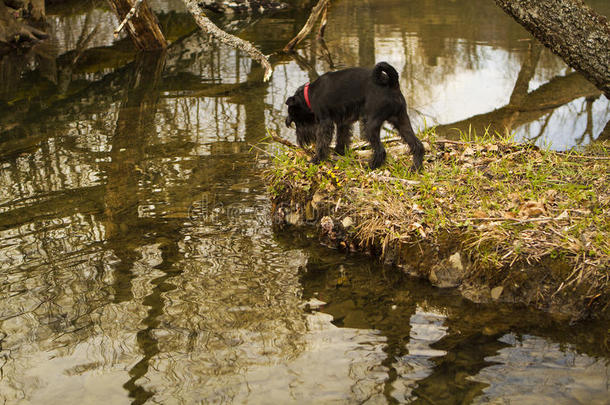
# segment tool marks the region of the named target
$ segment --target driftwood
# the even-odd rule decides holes
[[[208,19],[199,6],[197,0],[183,0],[188,10],[194,18],[196,22],[202,30],[216,38],[223,43],[247,53],[250,57],[259,62],[264,67],[265,71],[263,80],[268,81],[272,74],[273,69],[266,56],[264,55],[250,43],[226,32],[217,27],[212,21]]]
[[[327,11],[330,0],[320,0],[313,8],[307,21],[299,33],[284,47],[283,51],[288,52],[293,51],[296,46],[311,32],[317,20],[321,17],[322,21],[318,34],[318,38],[322,38],[327,22]]]

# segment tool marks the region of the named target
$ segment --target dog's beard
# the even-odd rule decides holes
[[[315,143],[316,139],[316,132],[317,126],[313,124],[296,123],[296,133],[297,141],[298,145],[302,147]]]

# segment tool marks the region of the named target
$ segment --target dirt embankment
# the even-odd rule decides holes
[[[577,318],[593,315],[610,319],[610,155],[608,145],[599,144],[580,153],[564,153],[541,150],[533,146],[486,139],[463,141],[439,140],[431,132],[423,136],[427,148],[425,170],[420,173],[410,173],[411,159],[406,146],[391,139],[386,142],[390,158],[381,169],[370,171],[366,165],[367,151],[357,144],[347,157],[335,157],[318,165],[309,165],[306,151],[283,146],[266,175],[272,197],[274,220],[281,226],[316,225],[319,229],[324,243],[343,249],[367,251],[415,276],[426,278],[439,287],[456,287],[467,297],[478,302],[494,300],[527,304],[560,315]]]

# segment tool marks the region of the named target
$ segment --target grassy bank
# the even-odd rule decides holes
[[[427,148],[425,170],[420,173],[410,173],[411,158],[405,145],[391,138],[385,142],[389,153],[387,164],[372,172],[366,166],[367,152],[357,143],[347,157],[335,157],[319,165],[309,165],[307,151],[283,146],[267,175],[276,221],[297,225],[310,221],[320,227],[325,241],[339,247],[369,251],[417,276],[425,277],[438,286],[456,286],[468,297],[476,301],[496,300],[526,303],[553,312],[578,317],[592,313],[607,317],[610,300],[609,276],[610,254],[610,152],[609,145],[598,144],[580,153],[558,153],[504,140],[475,138],[452,141],[437,139],[431,131],[421,136]]]

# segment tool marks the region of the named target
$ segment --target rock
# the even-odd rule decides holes
[[[318,205],[324,200],[324,196],[322,192],[319,190],[314,193],[314,194],[311,201],[311,204],[314,209],[317,209]]]
[[[438,264],[433,266],[428,277],[429,281],[434,285],[443,288],[459,286],[464,276],[464,267],[462,263],[460,252],[456,252],[448,258],[443,260]]]
[[[490,293],[491,297],[494,301],[497,301],[500,297],[503,291],[503,287],[502,286],[498,286],[494,288],[492,288]]]
[[[461,256],[460,252],[455,252],[454,254],[449,257],[449,262],[452,267],[461,273],[464,270],[461,258]]]

